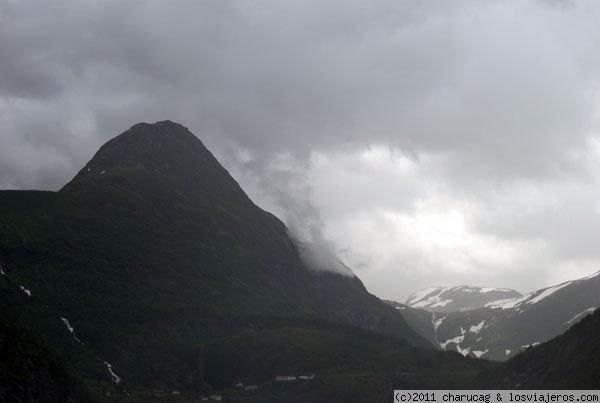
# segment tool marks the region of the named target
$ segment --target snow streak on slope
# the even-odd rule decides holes
[[[523,296],[518,298],[514,298],[494,301],[488,303],[483,306],[485,307],[503,309],[512,309],[519,305],[523,302],[530,298],[531,294],[527,294]]]
[[[484,294],[487,293],[495,291],[508,292],[514,291],[513,290],[505,288],[495,288],[485,287],[483,288],[479,288],[479,292]]]
[[[589,314],[594,312],[596,309],[596,307],[592,307],[588,308],[582,312],[579,313],[573,317],[569,320],[564,323],[570,325],[571,325],[578,321]]]
[[[75,329],[71,325],[68,319],[63,317],[60,317],[61,320],[69,332],[72,334],[75,341],[82,345],[86,345],[74,334]]]
[[[473,353],[477,358],[481,358],[481,356],[485,354],[490,350],[488,349],[487,349],[483,351],[473,351]]]
[[[60,318],[63,322],[67,328],[70,333],[73,333],[74,331],[74,329],[70,324],[68,320],[69,319],[63,318],[65,317],[60,317]]]
[[[111,364],[105,361],[104,364],[106,365],[109,372],[114,383],[118,384],[121,382],[121,378],[113,371],[112,366]]]
[[[438,330],[437,329],[442,323],[445,318],[446,317],[442,317],[436,320],[435,316],[435,312],[432,319],[432,323],[434,327],[434,329]]]
[[[533,304],[538,302],[546,298],[555,292],[571,284],[573,282],[567,282],[562,284],[544,289],[541,293],[527,301],[525,303],[529,304]]]
[[[464,339],[464,335],[460,335],[450,339],[449,339],[442,343],[440,343],[441,348],[444,350],[445,350],[447,345],[451,343],[457,344],[457,345],[463,341]]]
[[[471,326],[469,330],[470,330],[471,333],[473,333],[477,334],[482,329],[484,324],[485,324],[485,320],[483,320],[477,325]]]
[[[461,354],[466,357],[470,352],[470,347],[468,347],[464,349],[459,346],[461,345],[457,345],[457,351]]]
[[[438,328],[442,323],[444,321],[445,317],[442,317],[438,319],[436,319],[436,313],[434,312],[432,312],[432,317],[431,322],[434,330],[434,334],[435,340],[439,345],[438,330]]]

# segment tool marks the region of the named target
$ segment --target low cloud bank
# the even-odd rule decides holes
[[[335,254],[326,246],[319,244],[299,241],[292,237],[298,248],[301,257],[307,268],[315,272],[329,272],[351,277],[355,277],[355,275],[350,268],[343,264]]]

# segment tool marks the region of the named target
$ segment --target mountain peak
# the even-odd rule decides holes
[[[105,143],[70,183],[64,187],[68,188],[92,181],[100,175],[112,176],[116,172],[123,174],[145,171],[155,174],[173,176],[177,169],[196,168],[200,165],[219,165],[217,161],[204,146],[188,129],[181,125],[167,120],[152,124],[144,123],[137,123],[129,129]]]
[[[61,191],[83,191],[91,189],[123,188],[145,196],[149,193],[156,195],[174,195],[197,199],[199,198],[217,200],[225,202],[234,200],[238,202],[243,199],[244,204],[252,203],[236,182],[198,138],[181,124],[166,120],[153,123],[137,123],[127,130],[104,144],[93,157]]]
[[[483,307],[487,303],[501,299],[516,298],[521,296],[521,294],[511,289],[480,287],[475,287],[463,285],[455,287],[432,287],[421,290],[409,296],[406,301],[406,305],[435,312],[451,312],[471,310]]]

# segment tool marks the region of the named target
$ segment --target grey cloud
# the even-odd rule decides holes
[[[587,56],[591,50],[570,34],[572,19],[582,18],[583,27],[593,23],[575,10],[568,15],[523,3],[508,2],[505,6],[485,1],[481,7],[468,2],[466,16],[454,9],[448,14],[426,14],[409,23],[402,20],[395,25],[382,27],[357,18],[355,36],[340,35],[335,24],[326,31],[322,27],[306,34],[294,31],[281,31],[269,20],[262,30],[273,29],[277,33],[254,45],[255,58],[249,60],[246,53],[233,52],[232,64],[222,71],[213,71],[218,86],[201,88],[219,94],[206,116],[196,125],[221,133],[229,133],[238,143],[255,151],[260,159],[284,151],[306,154],[307,150],[329,150],[340,147],[355,148],[380,142],[414,154],[439,152],[446,160],[445,171],[459,178],[478,175],[500,180],[507,176],[548,176],[560,171],[577,171],[578,166],[565,156],[565,150],[583,148],[592,115],[589,86],[595,81],[589,74],[589,65],[597,66],[599,61]],[[590,44],[599,33],[582,30]],[[228,42],[230,51],[240,44]],[[468,168],[474,165],[479,167],[477,173]],[[295,46],[286,46],[287,40]]]
[[[23,12],[13,18],[30,26],[25,30],[7,26],[5,40],[24,48],[25,55],[5,58],[36,69],[28,60],[39,58],[44,64],[43,73],[12,67],[25,76],[6,81],[23,90],[30,86],[32,92],[57,93],[72,79],[91,91],[103,86],[116,91],[115,98],[131,93],[143,98],[150,97],[168,111],[173,101],[196,115],[183,120],[198,132],[214,136],[226,136],[256,152],[262,158],[283,151],[302,152],[346,146],[362,147],[369,142],[382,142],[412,152],[464,151],[459,162],[477,155],[500,174],[549,169],[548,159],[559,162],[565,143],[577,147],[590,114],[582,97],[590,81],[580,72],[582,63],[598,65],[597,60],[581,60],[589,49],[576,43],[579,37],[570,37],[571,18],[583,19],[583,27],[592,22],[576,9],[556,11],[528,2],[458,2],[453,7],[428,1],[417,6],[384,1],[380,6],[357,1],[340,3],[267,4],[175,2],[169,5],[139,3],[137,13],[127,13],[119,3],[107,2],[87,8],[64,4],[56,10],[42,8],[40,15]],[[534,146],[539,150],[536,156],[522,151]],[[599,33],[584,31],[592,42]],[[30,25],[40,23],[40,32]],[[569,140],[561,133],[570,132]],[[154,96],[169,96],[158,100]]]
[[[141,2],[0,1],[0,187],[56,189],[66,182],[102,143],[138,121],[178,120],[196,133],[260,200],[271,207],[305,238],[326,240],[326,228],[333,226],[324,213],[336,204],[335,220],[386,207],[412,215],[416,201],[440,195],[427,187],[440,187],[452,198],[492,209],[488,218],[475,217],[473,230],[510,242],[542,238],[562,258],[595,257],[589,241],[569,241],[597,233],[583,229],[592,219],[594,190],[569,195],[564,183],[589,179],[596,172],[574,156],[585,154],[591,136],[597,136],[596,108],[600,61],[597,51],[599,6],[594,2],[460,0],[451,2],[365,1],[241,2],[205,1]],[[343,155],[354,155],[369,147],[386,147],[413,159],[418,168],[398,184],[389,185],[396,175],[378,175],[370,185],[350,177],[369,173],[367,165],[345,161]],[[524,206],[504,203],[521,180],[555,193],[561,207],[579,206],[572,218],[558,218],[549,208],[523,217],[510,215]],[[320,168],[313,156],[326,155],[352,185],[333,194],[320,191],[308,179]],[[419,255],[394,258],[427,271]],[[553,224],[562,231],[573,236],[553,236]],[[506,189],[506,195],[493,198],[494,189]],[[389,187],[388,193],[377,193],[378,187]]]
[[[351,269],[344,265],[328,246],[318,243],[305,243],[300,241],[296,241],[300,255],[302,259],[310,270],[317,272],[330,272],[345,276],[353,277],[355,276]]]
[[[273,211],[285,221],[295,239],[319,244],[329,247],[322,232],[323,224],[319,210],[314,204],[311,197],[313,192],[312,186],[308,183],[306,173],[309,164],[304,160],[299,160],[289,155],[280,157],[278,162],[267,165],[252,158],[244,163],[236,160],[238,156],[235,152],[229,155],[227,161],[234,166],[233,171],[235,176],[243,182],[252,199],[256,201],[263,206],[269,206],[268,210]]]
[[[596,184],[583,181],[575,182],[571,181],[566,183],[528,183],[520,186],[519,191],[499,194],[486,199],[482,192],[480,196],[481,210],[477,212],[474,222],[478,231],[516,241],[531,239],[543,240],[549,247],[549,252],[560,260],[599,259],[596,241],[600,235],[600,206],[597,202],[600,195]]]

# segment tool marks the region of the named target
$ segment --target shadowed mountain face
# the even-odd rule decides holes
[[[29,327],[51,339],[87,378],[117,379],[144,384],[159,382],[176,385],[203,381],[202,359],[197,353],[203,341],[251,330],[295,326],[318,328],[324,323],[352,325],[378,333],[399,336],[411,344],[428,347],[428,343],[410,329],[396,311],[368,293],[357,277],[307,270],[282,221],[257,207],[199,140],[183,126],[168,121],[151,124],[140,123],[105,144],[68,185],[58,192],[0,191],[0,302],[18,315]]]
[[[12,317],[0,308],[0,354],[2,361],[0,368],[0,402],[29,402],[33,403],[42,402],[92,402],[93,400],[81,381],[56,352],[50,349],[36,337],[26,330]]]
[[[536,347],[532,347],[511,359],[495,370],[486,374],[483,386],[495,389],[598,389],[600,385],[600,336],[600,309],[577,323],[564,334]]]

